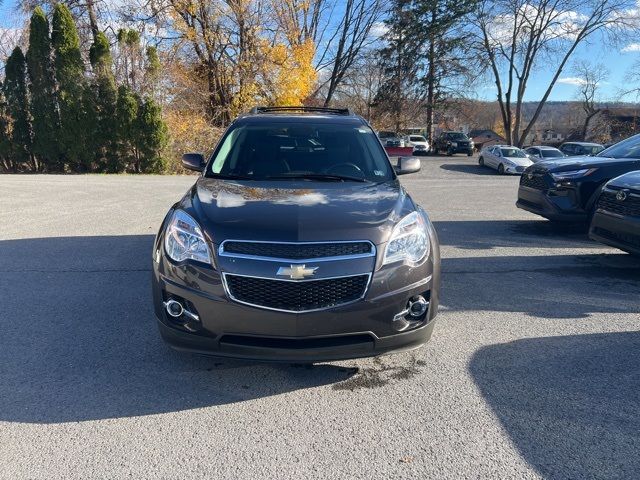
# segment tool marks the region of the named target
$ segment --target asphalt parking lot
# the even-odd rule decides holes
[[[149,176],[1,176],[0,186],[0,479],[134,478],[323,478],[327,479],[422,478],[638,478],[640,459],[640,259],[590,241],[579,227],[560,228],[515,207],[518,177],[501,177],[476,165],[474,157],[425,157],[422,172],[404,177],[402,182],[433,219],[442,244],[443,270],[442,307],[431,343],[417,351],[393,356],[304,367],[221,360],[173,352],[162,343],[155,326],[150,297],[151,245],[155,231],[168,207],[194,182],[193,177]]]

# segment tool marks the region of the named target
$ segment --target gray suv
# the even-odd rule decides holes
[[[380,141],[366,121],[346,110],[303,107],[261,107],[233,121],[207,161],[198,153],[183,156],[184,167],[202,172],[185,196],[169,210],[156,238],[153,253],[153,301],[161,335],[174,348],[212,355],[276,361],[309,362],[371,356],[415,348],[430,340],[438,307],[440,279],[440,259],[437,235],[425,211],[415,203],[401,185],[397,175],[419,171],[420,159],[405,156],[393,167]]]

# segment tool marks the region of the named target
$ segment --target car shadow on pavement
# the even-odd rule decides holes
[[[439,167],[444,170],[463,173],[467,174],[482,175],[492,175],[497,176],[496,170],[491,169],[488,167],[481,166],[476,164],[444,164]]]
[[[624,253],[618,254],[566,255],[497,256],[442,258],[442,281],[441,304],[454,311],[484,310],[489,311],[523,312],[533,317],[558,319],[586,318],[595,313],[640,314],[640,260]]]
[[[433,222],[442,245],[449,245],[464,249],[475,250],[502,247],[564,248],[602,248],[602,246],[588,238],[586,226],[581,224],[559,224],[544,220],[472,220],[468,221],[437,221]]]
[[[151,256],[153,235],[47,238],[0,241],[0,291],[2,295],[0,315],[0,421],[39,423],[71,422],[162,413],[239,402],[342,381],[351,378],[358,370],[334,365],[315,365],[311,367],[236,361],[174,352],[165,345],[158,334],[151,302]]]
[[[638,452],[640,435],[640,331],[524,339],[504,344],[485,346],[475,353],[469,364],[469,370],[481,392],[526,461],[545,478],[637,478],[640,467],[640,456]]]

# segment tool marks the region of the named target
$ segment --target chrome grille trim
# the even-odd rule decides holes
[[[224,257],[240,258],[247,259],[268,261],[282,263],[299,263],[312,262],[335,261],[362,258],[375,257],[377,253],[375,244],[368,240],[332,241],[310,242],[289,242],[271,241],[249,240],[225,239],[218,248],[218,255]],[[319,257],[301,259],[282,258],[263,256],[251,255],[228,252],[224,251],[224,246],[227,242],[246,243],[278,244],[285,245],[331,245],[339,243],[351,244],[352,243],[368,243],[371,247],[370,253],[335,256]]]
[[[322,311],[341,307],[355,303],[365,298],[371,283],[372,273],[365,273],[341,276],[337,276],[320,279],[304,279],[300,280],[286,279],[275,279],[267,277],[248,275],[244,275],[222,272],[222,282],[224,290],[228,297],[235,302],[241,304],[257,308],[268,310],[295,314]],[[310,282],[327,280],[362,276],[366,275],[368,276],[366,284],[362,294],[359,298],[335,305],[320,308],[304,310],[294,310],[280,309],[252,303],[240,300],[234,297],[229,289],[226,277],[227,275],[276,281],[300,283],[301,282]]]

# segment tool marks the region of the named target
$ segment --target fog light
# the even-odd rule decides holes
[[[169,315],[175,318],[178,318],[183,315],[184,309],[182,305],[176,300],[171,299],[164,303],[164,305],[166,310]]]
[[[418,318],[425,314],[427,310],[429,304],[421,295],[409,301],[408,310],[410,316],[414,318]]]

